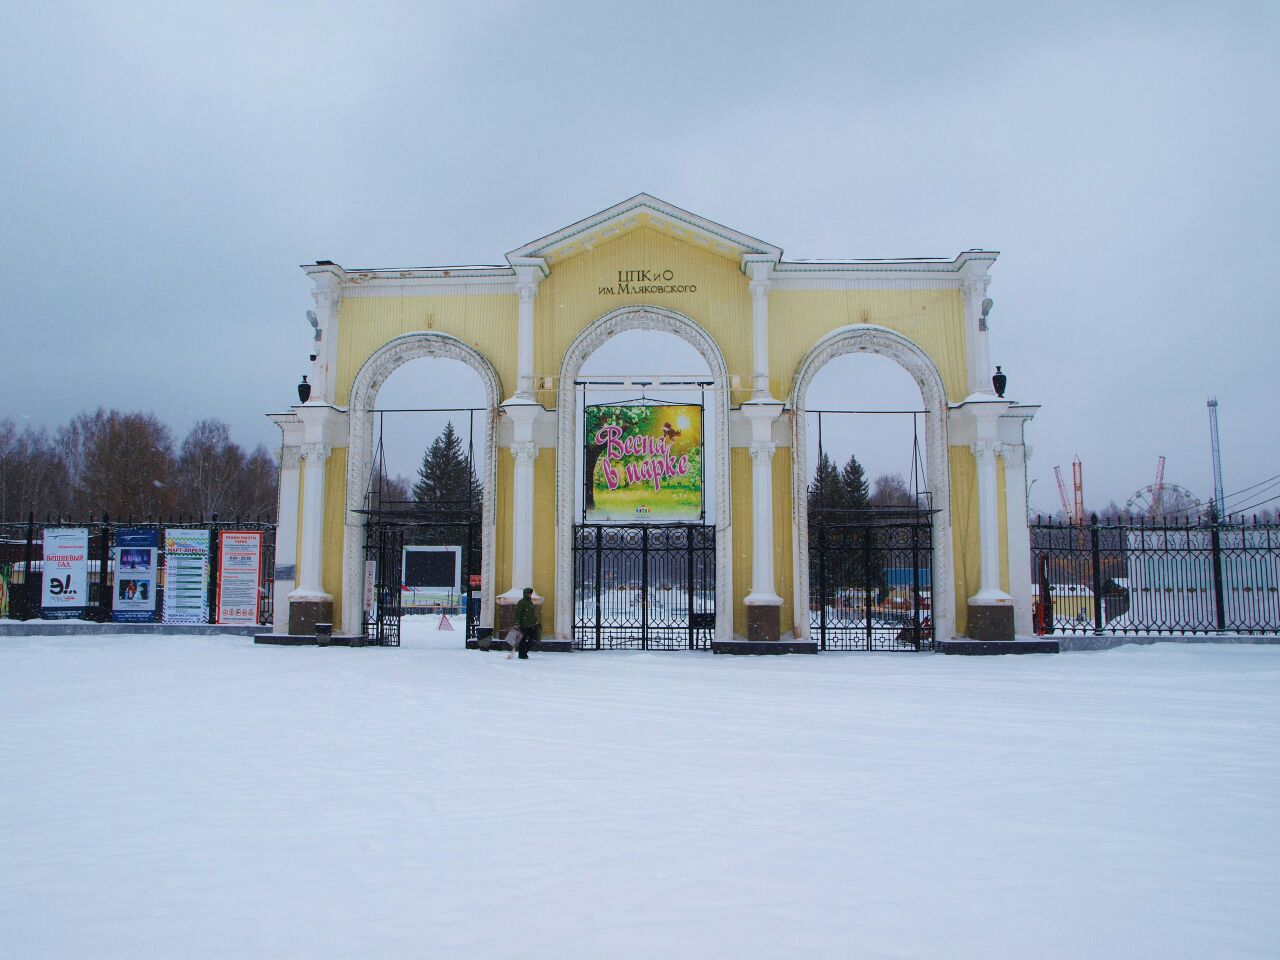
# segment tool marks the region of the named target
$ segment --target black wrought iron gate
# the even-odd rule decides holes
[[[421,511],[385,509],[367,512],[364,595],[364,632],[367,643],[399,647],[401,620],[405,612],[403,595],[406,588],[402,578],[404,550],[405,546],[457,544],[462,548],[462,580],[459,601],[465,621],[465,639],[474,639],[477,634],[481,590],[472,587],[473,572],[479,569],[479,550],[477,544],[480,522],[479,514],[455,518],[425,518]]]
[[[933,638],[932,601],[932,510],[880,508],[864,511],[813,509],[808,516],[810,621],[811,634],[821,650],[907,651],[932,649]]]
[[[715,526],[699,524],[575,525],[573,544],[574,576],[573,645],[579,649],[709,649],[715,628]]]

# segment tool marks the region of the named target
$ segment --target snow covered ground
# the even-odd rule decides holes
[[[1280,647],[1169,645],[1047,657],[966,658],[902,654],[740,659],[688,653],[542,654],[526,662],[462,649],[462,633],[424,633],[429,618],[409,618],[401,649],[277,648],[226,637],[3,638],[0,653],[0,953],[15,958],[647,957],[1207,958],[1276,956],[1280,931]]]

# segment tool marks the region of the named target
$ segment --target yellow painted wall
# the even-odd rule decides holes
[[[390,340],[405,333],[429,331],[451,334],[478,350],[496,369],[502,388],[509,392],[516,381],[516,343],[518,320],[518,299],[513,293],[411,297],[376,297],[344,298],[341,304],[337,394],[342,404],[347,404],[356,374],[367,359]]]
[[[963,303],[959,290],[856,290],[838,291],[775,291],[769,295],[770,385],[775,396],[789,401],[798,367],[815,343],[828,333],[843,326],[862,323],[880,325],[900,333],[924,350],[938,367],[950,402],[960,402],[967,394],[967,374],[963,320]]]
[[[956,445],[949,448],[950,460],[953,552],[955,560],[956,634],[963,637],[967,629],[967,599],[978,591],[980,583],[980,541],[979,537],[976,464],[973,454],[967,446]]]
[[[733,529],[732,541],[733,560],[732,564],[733,584],[733,630],[735,635],[746,635],[746,609],[742,600],[750,592],[753,536],[751,481],[751,462],[749,452],[746,448],[733,448],[730,453],[732,519]]]
[[[781,611],[781,630],[784,634],[792,630],[794,625],[794,595],[792,527],[792,452],[790,448],[777,448],[772,464],[773,516],[775,555],[774,575],[776,592],[783,600]],[[749,579],[746,586],[749,591],[750,585]]]
[[[506,591],[510,585],[512,567],[511,563],[513,512],[513,489],[514,461],[509,449],[499,449],[496,471],[496,501],[495,572],[496,584],[483,586],[495,597]],[[535,541],[535,571],[538,545]],[[495,625],[497,615],[495,608]],[[544,622],[544,627],[550,626]]]
[[[334,624],[342,624],[342,576],[347,448],[334,448],[325,465],[325,511],[323,537],[323,589],[334,598]]]
[[[668,308],[689,317],[711,336],[723,354],[730,372],[749,377],[751,362],[751,305],[746,278],[737,262],[648,228],[639,228],[553,266],[549,277],[541,283],[535,305],[535,376],[559,376],[562,357],[575,337],[589,324],[613,310],[630,305],[650,305]],[[675,278],[662,284],[697,286],[696,293],[599,294],[600,287],[618,285],[618,270],[671,269]],[[548,407],[554,406],[554,398],[545,394],[539,398]]]
[[[556,452],[554,448],[547,448],[540,451],[534,463],[534,585],[537,593],[544,598],[542,624],[545,631],[550,635],[554,628],[555,580],[556,470]]]

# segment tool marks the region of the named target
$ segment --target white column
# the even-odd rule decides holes
[[[514,465],[512,561],[512,585],[506,596],[518,600],[525,588],[533,585],[534,463],[538,454],[536,441],[528,440],[514,443],[511,448]]]
[[[776,448],[773,442],[751,443],[752,473],[753,526],[752,589],[745,602],[749,605],[756,604],[781,605],[781,599],[775,592],[772,502],[772,461]]]
[[[325,443],[315,442],[302,445],[301,452],[304,462],[305,482],[302,493],[302,520],[300,533],[301,545],[297,576],[297,586],[289,595],[289,600],[332,600],[331,596],[324,591],[322,586],[323,564],[323,541],[325,478],[325,464],[330,450]]]
[[[1025,448],[1022,444],[1004,444],[1000,450],[1005,469],[1006,517],[1010,590],[1014,604],[1015,630],[1018,635],[1029,636],[1033,633],[1031,550],[1027,511]]]
[[[782,404],[750,402],[742,404],[741,410],[751,423],[752,441],[749,449],[752,461],[752,590],[745,600],[746,605],[765,605],[780,606],[782,602],[775,589],[774,564],[772,461],[777,446],[772,440],[772,426],[782,412]]]
[[[535,474],[534,463],[538,454],[538,448],[534,435],[534,427],[544,408],[535,403],[507,402],[502,408],[504,415],[512,421],[514,436],[510,449],[513,460],[512,559],[510,589],[497,599],[509,604],[519,600],[525,587],[533,585],[533,535]],[[535,586],[535,596],[540,595]]]
[[[990,281],[989,276],[985,274],[966,277],[960,284],[964,303],[964,316],[968,365],[969,394],[993,394],[994,390],[990,380],[991,374],[986,324],[982,317],[982,306]]]
[[[548,273],[545,261],[539,258],[517,258],[511,261],[516,277],[515,289],[519,299],[517,342],[517,382],[514,398],[532,404],[536,387],[534,357],[535,348],[534,327],[534,307],[539,283]]]
[[[999,526],[996,460],[999,444],[991,440],[977,440],[971,447],[977,464],[979,515],[980,569],[980,591],[969,599],[973,604],[1009,604],[1011,597],[1000,589],[999,574]]]
[[[301,450],[295,446],[287,446],[282,449],[275,549],[275,570],[273,576],[273,633],[288,633],[288,596],[296,582],[296,562],[298,527],[298,500],[300,489]]]
[[[517,359],[517,397],[532,399],[534,388],[534,302],[537,291],[537,282],[517,283],[519,302],[518,350]]]
[[[752,300],[753,340],[753,369],[752,374],[753,400],[770,399],[769,372],[768,302],[770,263],[749,263],[750,277],[749,289]]]

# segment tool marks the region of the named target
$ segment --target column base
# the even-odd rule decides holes
[[[1014,607],[1010,604],[989,605],[970,602],[968,606],[968,623],[966,634],[969,639],[980,641],[1013,641],[1016,637],[1014,622]]]
[[[746,608],[747,616],[747,640],[754,643],[759,642],[777,642],[781,636],[780,623],[781,606],[769,604],[748,604]]]
[[[506,634],[514,625],[514,616],[515,602],[502,597],[496,599],[494,615],[495,623],[493,634],[495,641],[505,638]]]
[[[294,636],[307,635],[315,636],[316,623],[332,623],[334,604],[332,599],[299,599],[289,601],[289,634]]]

